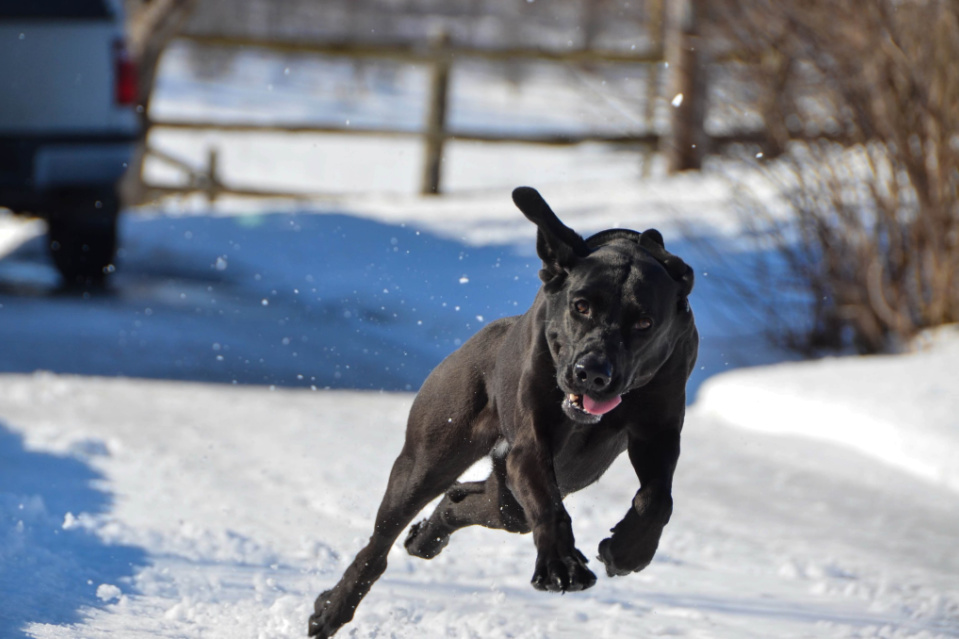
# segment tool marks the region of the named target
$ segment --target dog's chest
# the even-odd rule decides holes
[[[604,428],[598,425],[591,427],[579,427],[574,429],[560,449],[554,453],[554,469],[561,492],[565,495],[575,492],[597,481],[619,455],[626,450],[628,441],[627,433],[623,430]]]

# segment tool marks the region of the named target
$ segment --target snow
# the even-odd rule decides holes
[[[178,636],[197,637],[300,636],[314,594],[334,582],[365,538],[392,459],[399,446],[410,395],[346,391],[325,392],[40,374],[5,377],[0,396],[5,512],[8,521],[5,547],[19,558],[4,565],[5,637],[25,622],[28,637]],[[461,531],[440,557],[427,564],[395,550],[389,571],[369,596],[351,628],[354,636],[555,637],[630,635],[639,624],[652,636],[956,636],[955,495],[856,454],[804,440],[734,431],[692,409],[675,490],[677,508],[656,560],[647,571],[627,579],[601,579],[594,589],[577,596],[546,597],[527,586],[534,556],[530,538],[483,530]],[[599,484],[569,499],[580,546],[589,553],[627,506],[636,482],[627,464],[619,463]],[[77,509],[70,527],[61,528],[63,508]],[[72,494],[60,494],[58,484],[71,485]]]
[[[959,329],[949,327],[932,333],[918,343],[916,352],[901,355],[822,360],[735,371],[707,381],[701,390],[697,406],[707,414],[754,431],[797,435],[840,444],[852,448],[959,493],[959,437],[959,397],[954,366],[959,357]]]
[[[674,489],[675,511],[652,566],[635,576],[600,579],[588,592],[552,597],[529,587],[535,553],[530,537],[480,529],[460,530],[442,555],[427,563],[394,548],[388,570],[338,637],[533,638],[667,636],[725,639],[783,637],[959,637],[959,474],[959,423],[955,375],[959,335],[954,327],[929,335],[905,355],[796,362],[762,341],[762,321],[732,284],[751,254],[742,242],[727,183],[711,174],[639,180],[624,167],[636,157],[581,149],[537,166],[499,146],[473,178],[454,178],[454,194],[440,199],[376,192],[311,203],[183,200],[123,217],[120,264],[111,290],[86,296],[61,290],[43,251],[40,225],[0,216],[0,575],[0,638],[271,638],[303,636],[314,596],[334,583],[368,536],[415,390],[432,366],[486,322],[526,309],[538,286],[533,227],[511,206],[508,189],[521,183],[537,185],[565,221],[585,235],[612,226],[662,229],[669,247],[694,265],[698,279],[691,300],[703,336]],[[589,557],[628,505],[638,483],[626,459],[620,459],[599,483],[567,499],[579,547]],[[308,181],[312,166],[295,148],[290,158],[267,154],[223,168],[282,182],[292,166]],[[381,141],[366,148],[367,178],[400,184]],[[217,96],[200,99],[190,90],[183,109],[215,109]],[[202,158],[203,138],[183,139],[181,148]],[[344,161],[345,141],[332,139],[330,148]]]

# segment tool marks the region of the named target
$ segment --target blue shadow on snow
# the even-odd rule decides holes
[[[101,584],[113,585],[129,593],[128,580],[138,568],[147,564],[146,554],[141,548],[108,544],[80,526],[63,526],[67,513],[96,515],[107,511],[111,504],[111,496],[93,486],[103,476],[79,458],[26,450],[22,437],[0,422],[0,574],[0,638],[26,636],[23,630],[27,623],[66,624],[81,621],[81,608],[105,606],[95,593]]]
[[[225,216],[124,217],[119,268],[108,290],[91,295],[63,292],[38,237],[0,260],[0,331],[7,339],[0,356],[0,372],[32,372],[39,369],[63,373],[299,387],[416,390],[434,366],[490,320],[526,311],[539,288],[533,226],[529,226],[528,251],[521,255],[515,246],[472,246],[409,227],[344,214],[278,213]],[[788,358],[763,342],[761,318],[741,319],[748,302],[727,284],[744,272],[742,264],[755,256],[743,252],[732,259],[712,257],[692,242],[667,238],[667,247],[696,267],[697,283],[691,299],[702,337],[701,355],[687,392],[691,402],[704,379],[730,368],[776,362]]]
[[[527,309],[539,285],[536,259],[517,255],[508,247],[474,247],[411,228],[340,214],[258,214],[239,216],[144,217],[133,215],[124,217],[118,270],[107,291],[86,296],[61,290],[40,238],[31,240],[0,260],[0,333],[8,337],[0,358],[0,372],[32,372],[39,369],[60,373],[302,387],[416,390],[433,367],[488,321]]]

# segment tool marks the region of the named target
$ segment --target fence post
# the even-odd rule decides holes
[[[433,64],[425,134],[425,149],[423,171],[421,185],[421,195],[436,195],[440,193],[442,157],[446,135],[445,128],[446,120],[450,69],[452,57],[450,33],[442,31],[432,41]]]
[[[218,156],[218,149],[215,147],[211,147],[208,152],[208,161],[206,187],[206,194],[209,204],[213,205],[216,201],[219,195],[221,188],[219,177]]]
[[[138,81],[136,101],[141,128],[139,143],[129,167],[120,183],[121,198],[125,205],[143,203],[146,199],[143,171],[150,126],[149,113],[150,103],[161,56],[170,42],[178,33],[198,4],[200,0],[154,0],[148,3],[144,1],[133,3],[127,2],[127,43],[132,57],[137,67]]]
[[[664,58],[663,35],[665,29],[664,0],[647,0],[645,16],[650,50],[657,53],[660,57]],[[660,63],[646,65],[646,88],[644,117],[645,131],[652,132],[656,130],[656,114],[660,96]],[[652,173],[652,161],[656,150],[652,145],[642,150],[642,177],[649,177]]]
[[[706,108],[705,73],[703,66],[704,54],[699,36],[697,17],[699,0],[675,0],[667,4],[666,60],[669,66],[671,89],[668,94],[671,106],[669,131],[663,139],[662,149],[667,159],[667,168],[670,173],[701,168],[708,141],[704,128]]]

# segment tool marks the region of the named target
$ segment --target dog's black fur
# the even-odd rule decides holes
[[[685,411],[685,386],[697,356],[698,336],[687,300],[693,285],[693,272],[682,260],[666,251],[659,231],[606,230],[586,240],[561,223],[535,189],[521,186],[512,193],[515,204],[538,227],[537,250],[542,262],[542,287],[526,314],[493,321],[440,364],[426,379],[410,410],[404,446],[393,467],[371,538],[334,588],[318,596],[308,629],[311,636],[328,637],[352,619],[357,606],[387,567],[387,555],[396,538],[429,501],[446,492],[431,517],[411,527],[405,545],[410,554],[428,559],[442,551],[454,531],[472,524],[532,535],[538,553],[531,583],[537,589],[558,592],[585,590],[597,581],[577,547],[563,497],[596,482],[621,452],[627,451],[641,485],[624,516],[597,551],[609,576],[626,575],[649,565],[672,510],[671,489]],[[462,483],[455,481],[472,464],[487,454],[492,456],[492,473],[486,481]]]

